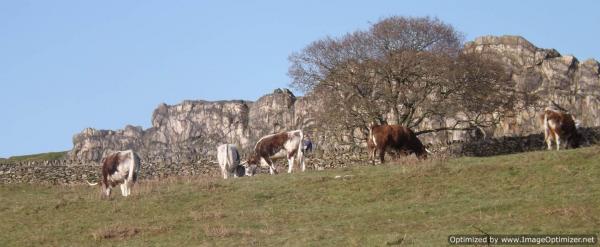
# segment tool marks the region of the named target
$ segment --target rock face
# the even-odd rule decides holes
[[[509,72],[516,84],[517,89],[528,92],[537,99],[534,105],[524,111],[517,113],[515,118],[507,119],[494,132],[494,136],[507,136],[524,135],[539,132],[539,121],[537,117],[543,108],[554,102],[572,113],[582,126],[600,126],[600,112],[598,108],[600,101],[600,65],[596,60],[590,59],[583,62],[572,56],[563,56],[557,51],[553,49],[544,49],[538,48],[520,36],[484,36],[466,44],[464,48],[466,52],[475,52],[482,53],[491,58],[500,61]]]
[[[74,147],[69,153],[69,159],[99,161],[106,153],[115,150],[132,149],[138,151],[143,158],[150,160],[173,162],[183,162],[198,160],[201,156],[214,155],[217,145],[225,143],[234,143],[243,149],[248,149],[261,137],[265,135],[291,129],[305,127],[304,118],[308,116],[308,107],[304,99],[295,97],[292,92],[286,89],[277,89],[271,94],[266,95],[254,102],[237,100],[212,102],[204,101],[185,101],[180,104],[171,106],[164,104],[159,105],[152,115],[152,127],[144,130],[140,127],[127,126],[122,130],[97,130],[88,128],[73,137]]]
[[[239,145],[244,153],[262,136],[286,130],[297,129],[311,130],[312,118],[310,114],[321,106],[316,102],[311,102],[302,97],[296,97],[287,89],[278,89],[254,102],[237,100],[212,102],[204,101],[187,101],[171,106],[162,103],[154,112],[152,118],[152,127],[145,130],[139,127],[128,126],[121,131],[86,129],[73,138],[74,146],[68,157],[75,160],[100,160],[106,152],[123,149],[135,149],[146,159],[172,162],[185,162],[197,160],[201,157],[213,157],[217,144],[234,143]],[[598,108],[600,101],[600,64],[594,60],[578,61],[574,56],[563,56],[556,50],[538,48],[523,38],[516,36],[505,36],[499,37],[488,36],[478,38],[466,44],[463,51],[482,53],[501,62],[510,73],[518,90],[529,92],[536,104],[520,112],[515,113],[515,117],[504,121],[496,129],[490,130],[494,136],[519,136],[540,133],[538,115],[552,101],[570,111],[583,126],[600,126],[600,112]],[[459,140],[464,139],[466,135],[457,132],[452,134],[436,134],[421,137],[427,142]],[[325,139],[317,136],[313,139],[318,146]]]
[[[68,156],[80,160],[84,160],[99,161],[108,150],[124,150],[129,149],[140,150],[143,142],[144,132],[141,127],[135,127],[127,125],[123,130],[112,131],[114,130],[98,130],[90,128],[86,128],[80,133],[73,137],[73,141],[74,145],[73,149],[69,152]]]

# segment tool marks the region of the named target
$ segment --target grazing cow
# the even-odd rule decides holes
[[[224,179],[228,179],[228,176],[239,177],[244,176],[245,171],[244,167],[240,165],[240,156],[236,146],[232,144],[223,144],[217,147],[217,157],[220,168]]]
[[[275,173],[275,168],[272,159],[283,157],[286,157],[288,161],[288,173],[291,173],[294,165],[295,155],[302,167],[302,171],[305,171],[305,166],[303,152],[303,134],[302,129],[264,136],[255,145],[254,150],[247,163],[251,166],[246,172],[247,175],[252,175],[256,172],[256,167],[259,163],[269,165],[271,175]]]
[[[547,107],[544,111],[542,115],[545,143],[546,141],[548,150],[552,150],[552,141],[554,140],[556,143],[556,149],[559,150],[560,149],[561,141],[565,141],[565,148],[577,148],[580,146],[581,136],[577,130],[577,126],[572,116],[569,114],[552,107]]]
[[[392,149],[407,154],[415,153],[419,159],[423,159],[427,157],[427,151],[413,131],[401,125],[371,125],[369,128],[369,138],[367,141],[368,152],[374,165],[376,153],[379,152],[379,156],[381,163],[384,163],[384,158],[386,149]]]
[[[131,193],[131,189],[136,181],[140,170],[140,159],[138,155],[131,150],[124,151],[118,151],[110,155],[103,160],[102,171],[102,177],[100,182],[103,194],[109,197],[111,193],[111,189],[117,185],[120,185],[122,195],[126,197]],[[97,185],[98,183],[87,183],[91,185]]]

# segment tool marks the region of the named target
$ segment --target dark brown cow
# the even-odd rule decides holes
[[[124,151],[118,151],[106,157],[103,162],[102,171],[102,175],[100,183],[102,188],[102,193],[108,197],[110,195],[112,187],[119,185],[123,196],[127,197],[131,192],[131,188],[136,181],[140,168],[140,160],[136,153],[131,150]],[[91,185],[97,185],[98,183],[87,183]]]
[[[427,157],[427,151],[413,131],[406,127],[399,125],[373,125],[369,127],[369,138],[367,141],[368,150],[373,164],[375,159],[376,152],[379,152],[379,156],[381,163],[384,163],[385,150],[392,149],[407,154],[414,153],[419,159],[423,159]]]
[[[246,169],[246,175],[251,175],[255,174],[256,166],[261,163],[269,166],[271,175],[275,173],[275,168],[272,159],[281,158],[285,157],[288,161],[288,173],[291,173],[294,165],[294,159],[296,155],[298,160],[302,168],[302,171],[305,171],[305,166],[303,152],[303,132],[302,129],[264,136],[256,143],[254,150],[246,164],[253,166]]]
[[[552,150],[552,141],[554,140],[556,143],[556,149],[559,150],[561,145],[561,141],[565,141],[565,148],[578,148],[580,145],[581,137],[577,130],[575,122],[573,118],[570,114],[566,113],[554,108],[547,107],[542,115],[543,126],[544,130],[545,141],[547,144],[548,150]]]

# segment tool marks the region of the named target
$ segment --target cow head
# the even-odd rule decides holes
[[[250,159],[241,162],[240,165],[241,166],[244,168],[244,175],[247,176],[253,176],[257,173],[258,167],[256,159],[254,155],[250,157]]]
[[[426,159],[427,159],[428,153],[425,147],[423,147],[414,151],[417,158],[421,160]]]
[[[111,191],[111,187],[102,183],[101,186],[101,197],[106,198],[110,198]]]
[[[110,198],[111,190],[112,189],[108,186],[102,181],[94,183],[92,183],[88,181],[85,181],[91,186],[95,186],[99,185],[100,189],[100,197],[103,198]]]
[[[242,166],[243,165],[240,165],[236,166],[236,167],[234,172],[236,177],[242,177],[246,175],[246,167]]]
[[[581,134],[577,132],[576,132],[572,134],[568,139],[567,147],[570,148],[579,148],[583,140],[583,138]]]
[[[569,144],[571,148],[579,148],[581,144],[583,141],[583,137],[579,132],[581,129],[581,121],[573,116],[572,116],[574,124],[574,128],[573,133],[569,139],[568,144]]]

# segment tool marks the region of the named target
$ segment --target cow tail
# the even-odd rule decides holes
[[[229,164],[227,168],[228,172],[233,173],[235,173],[240,162],[239,161],[239,153],[237,150],[237,148],[233,149],[230,148],[230,144],[226,144],[226,158]]]
[[[226,143],[225,145],[226,147],[226,158],[229,164],[229,167],[225,167],[229,169],[227,170],[231,170],[232,168],[231,169],[233,162],[232,154],[231,156],[230,153],[229,148],[230,150],[229,144]]]
[[[546,141],[549,137],[549,130],[548,115],[547,111],[548,110],[544,111],[543,118],[544,136],[544,141]]]
[[[303,146],[304,138],[303,131],[300,131],[300,140],[298,146],[297,158],[300,165],[301,164],[305,161],[303,161],[304,157],[304,153]]]
[[[131,161],[129,169],[128,180],[129,181],[134,181],[136,178],[135,173],[137,172],[139,161],[140,163],[138,156],[137,158],[133,151],[130,151]]]

